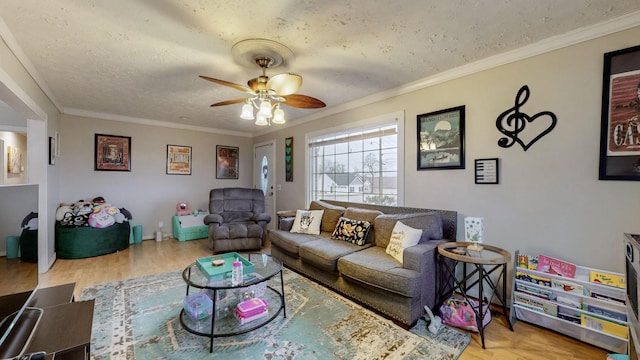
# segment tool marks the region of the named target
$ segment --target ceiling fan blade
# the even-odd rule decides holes
[[[241,99],[236,99],[223,101],[215,103],[210,105],[211,107],[228,105],[240,103],[246,102],[247,98],[239,98]]]
[[[293,94],[289,95],[280,96],[285,99],[283,104],[289,106],[299,108],[322,108],[326,106],[326,104],[320,100],[309,96],[297,94]]]
[[[205,76],[199,75],[201,78],[218,84],[234,88],[234,89],[252,94],[256,93],[251,89],[244,86],[226,81]]]
[[[302,84],[302,78],[300,75],[291,73],[283,73],[274,76],[269,79],[267,83],[267,88],[275,91],[278,95],[283,96],[293,94],[299,90]]]

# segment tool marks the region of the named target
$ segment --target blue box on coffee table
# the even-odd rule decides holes
[[[185,312],[194,320],[201,320],[206,318],[212,315],[213,307],[213,301],[209,297],[209,296],[203,293],[196,293],[188,295],[184,299],[183,304]]]
[[[196,264],[203,274],[211,281],[216,281],[223,280],[227,278],[231,279],[232,264],[237,257],[243,264],[243,274],[249,274],[255,272],[255,267],[253,264],[236,252],[230,252],[222,254],[197,259]],[[214,266],[211,261],[219,259],[224,260],[224,264],[220,266]]]

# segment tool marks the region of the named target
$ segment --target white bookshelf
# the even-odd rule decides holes
[[[513,325],[517,319],[547,328],[612,352],[626,354],[628,345],[628,321],[609,317],[599,311],[593,312],[582,309],[582,303],[587,303],[594,306],[611,309],[617,313],[625,313],[625,289],[589,282],[589,275],[592,270],[618,276],[625,275],[576,265],[575,278],[569,278],[520,267],[518,265],[519,251],[515,251],[514,268],[512,279],[512,288],[510,320]],[[620,305],[614,301],[602,300],[587,295],[564,291],[547,285],[546,281],[536,281],[537,277],[560,281],[567,281],[583,287],[591,293],[595,293],[621,301]],[[553,309],[568,318],[565,314],[583,314],[590,320],[584,320],[590,325],[586,326],[559,317],[553,313]],[[611,323],[625,327],[624,336],[613,334],[608,328]],[[531,280],[517,279],[518,273]],[[545,294],[536,296],[531,294],[537,292]],[[607,329],[603,329],[602,320],[607,321],[603,323]],[[574,306],[579,302],[580,308]],[[595,317],[599,321],[591,321]],[[541,304],[546,306],[537,306]]]

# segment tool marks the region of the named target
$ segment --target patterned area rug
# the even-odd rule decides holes
[[[469,335],[445,326],[436,336],[426,330],[426,322],[422,319],[408,332],[388,320],[285,268],[284,274],[287,314],[286,320],[281,314],[268,325],[243,335],[214,339],[213,357],[224,359],[430,359],[457,359],[470,341]],[[81,300],[96,299],[95,306],[91,350],[91,359],[210,359],[208,338],[191,334],[183,329],[178,318],[186,288],[179,271],[103,284],[82,290]]]

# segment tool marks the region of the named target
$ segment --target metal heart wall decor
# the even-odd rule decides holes
[[[497,129],[506,136],[499,139],[497,144],[501,147],[506,148],[510,147],[516,143],[520,144],[525,151],[544,136],[552,131],[555,127],[557,123],[557,118],[555,114],[549,111],[543,111],[531,116],[521,111],[520,108],[528,101],[530,94],[529,87],[525,85],[520,88],[516,96],[514,107],[508,109],[499,115],[496,121]],[[525,130],[529,124],[529,128],[533,130]]]

